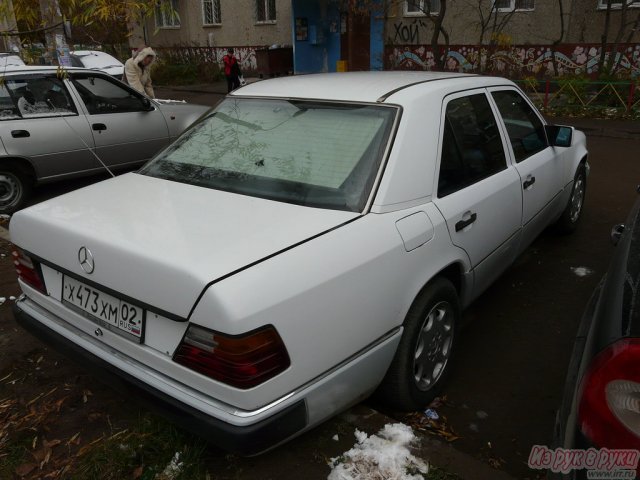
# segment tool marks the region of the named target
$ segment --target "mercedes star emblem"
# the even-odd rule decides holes
[[[90,250],[84,246],[79,249],[78,255],[78,259],[81,266],[85,273],[90,274],[94,271],[95,265],[93,256]]]

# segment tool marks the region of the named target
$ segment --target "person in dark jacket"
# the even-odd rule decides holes
[[[226,55],[223,57],[224,69],[224,73],[227,80],[228,92],[230,92],[240,86],[240,78],[241,73],[238,61],[234,55],[234,48],[229,48]]]

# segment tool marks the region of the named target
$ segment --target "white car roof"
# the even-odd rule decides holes
[[[434,89],[441,89],[444,85],[459,86],[467,83],[471,88],[482,87],[497,83],[504,84],[507,80],[494,77],[488,77],[452,72],[423,72],[401,71],[387,71],[385,72],[361,72],[314,74],[283,77],[252,83],[233,92],[233,96],[246,96],[321,99],[344,101],[371,102],[381,102],[394,93],[412,85],[434,82]]]

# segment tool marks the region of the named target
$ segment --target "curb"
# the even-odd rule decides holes
[[[484,480],[515,480],[515,478],[503,471],[494,469],[472,456],[456,450],[452,445],[433,436],[414,431],[420,439],[420,445],[416,450],[415,454],[422,459],[448,472],[456,475],[463,479]],[[339,416],[340,419],[357,428],[368,433],[375,433],[389,423],[397,423],[399,422],[371,408],[361,405],[357,405]]]

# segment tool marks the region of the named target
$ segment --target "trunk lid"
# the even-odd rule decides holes
[[[11,220],[11,238],[16,245],[62,269],[156,308],[186,318],[203,289],[210,282],[356,217],[358,213],[306,207],[225,192],[129,173],[55,198],[16,213]],[[95,264],[95,270],[90,274],[83,272],[78,257],[79,249],[84,246],[91,251]]]

